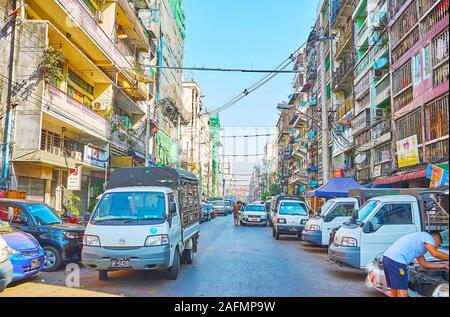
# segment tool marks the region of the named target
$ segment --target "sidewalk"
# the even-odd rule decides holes
[[[78,288],[71,288],[60,286],[31,282],[27,282],[16,285],[8,286],[4,292],[0,293],[0,297],[121,297],[113,294],[86,290]]]

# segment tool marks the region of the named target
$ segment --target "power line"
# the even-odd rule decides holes
[[[280,74],[284,73],[289,74],[295,74],[303,72],[298,70],[279,70],[273,69],[275,70],[261,69],[251,69],[229,68],[220,68],[198,67],[190,67],[170,66],[166,66],[150,65],[140,64],[145,67],[165,69],[186,70],[201,71],[224,72],[231,72],[254,73],[275,73]]]
[[[276,134],[259,134],[255,135],[240,135],[224,136],[226,135],[220,137],[222,138],[242,138],[259,137],[263,137],[276,136]]]

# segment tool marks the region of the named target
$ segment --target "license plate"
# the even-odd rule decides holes
[[[298,231],[297,230],[296,228],[290,228],[289,231],[294,232]]]
[[[110,262],[110,266],[113,268],[129,268],[131,267],[130,260],[129,258],[111,258]]]
[[[31,270],[33,270],[39,268],[41,264],[41,261],[38,259],[34,259],[33,261],[32,259],[31,266]]]
[[[251,218],[250,221],[253,222],[258,222],[259,220],[255,218]]]

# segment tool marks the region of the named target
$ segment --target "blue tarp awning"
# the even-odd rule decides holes
[[[352,178],[333,178],[327,183],[313,191],[307,192],[306,195],[308,197],[333,198],[342,197],[348,197],[348,192],[350,189],[365,188],[357,182]]]

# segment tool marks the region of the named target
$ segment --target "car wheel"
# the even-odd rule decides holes
[[[102,281],[108,280],[108,271],[106,270],[99,270],[98,273],[98,279]]]
[[[45,257],[44,262],[44,266],[43,271],[48,272],[53,272],[57,270],[58,270],[62,263],[62,260],[60,252],[54,247],[50,246],[46,246],[42,249],[44,249],[44,255]]]
[[[192,264],[193,262],[194,254],[193,249],[185,249],[183,253],[184,256],[184,260],[185,264]]]
[[[302,234],[298,234],[297,237],[297,238],[301,240],[302,238]]]
[[[178,249],[176,249],[174,254],[173,265],[168,269],[167,274],[167,278],[170,280],[175,280],[177,279],[180,267],[180,255]]]

